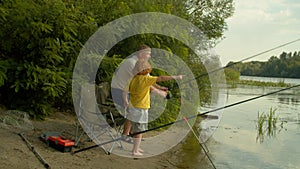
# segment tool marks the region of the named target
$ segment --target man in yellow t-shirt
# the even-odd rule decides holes
[[[127,89],[130,94],[130,102],[128,102],[126,90],[123,94],[124,105],[127,107],[128,105],[128,116],[127,116],[131,123],[132,131],[134,133],[136,133],[147,130],[148,116],[148,110],[150,107],[150,87],[154,85],[158,82],[170,80],[174,79],[181,80],[183,76],[182,75],[176,76],[148,76],[152,70],[150,65],[147,60],[142,59],[138,60],[133,69],[133,74],[135,75],[132,79]],[[142,134],[135,134],[133,141],[134,143],[132,153],[135,156],[141,156],[143,151],[140,147],[141,140],[142,138]]]

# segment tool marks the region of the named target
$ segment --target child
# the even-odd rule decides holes
[[[124,108],[124,101],[122,97],[123,92],[126,87],[127,83],[127,81],[133,77],[134,76],[133,71],[133,69],[136,63],[139,59],[143,59],[148,60],[151,58],[151,48],[148,46],[143,44],[138,47],[136,55],[133,56],[123,62],[115,73],[112,80],[111,87],[111,92],[113,101],[121,108],[121,112]],[[131,125],[130,121],[126,118],[123,129],[122,136],[122,140],[127,142],[132,143],[131,139],[132,138],[128,136],[130,132],[131,126]],[[167,88],[157,85],[155,85],[151,87],[151,92],[160,95],[158,96],[166,97],[167,93]]]
[[[181,80],[183,76],[182,75],[176,76],[149,76],[149,73],[153,70],[147,60],[143,59],[138,60],[133,69],[134,76],[131,81],[128,88],[130,95],[130,103],[128,103],[127,96],[127,92],[124,92],[123,97],[125,103],[123,104],[127,107],[128,105],[128,119],[130,120],[132,128],[132,132],[136,133],[147,130],[148,116],[148,110],[150,107],[150,85],[154,85],[158,82],[170,80],[175,79]],[[142,138],[142,134],[134,135],[133,143],[133,147],[132,154],[135,156],[142,156],[143,151],[140,147],[141,140]]]

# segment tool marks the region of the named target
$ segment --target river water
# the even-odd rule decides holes
[[[209,151],[209,155],[216,168],[221,169],[300,169],[300,88],[299,87],[264,97],[231,107],[223,110],[223,114],[218,126],[211,137],[205,143]],[[176,166],[179,168],[214,168],[205,156],[199,145],[195,144],[197,139],[187,139],[187,143],[182,151],[182,161]],[[266,87],[248,86],[246,85],[240,86],[239,85],[235,88],[227,88],[226,93],[226,105],[227,105],[281,89],[283,89],[278,87]],[[277,119],[275,134],[271,136],[265,135],[263,140],[257,140],[257,136],[258,132],[257,127],[258,113],[264,113],[268,114],[271,108],[274,109]],[[300,84],[300,79],[265,78],[257,77],[246,77],[244,76],[240,79],[264,81],[281,82],[296,84]]]

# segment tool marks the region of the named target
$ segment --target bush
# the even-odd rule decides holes
[[[27,0],[23,1],[15,0],[13,2],[3,1],[0,14],[1,22],[0,35],[1,43],[0,47],[1,53],[0,80],[1,102],[11,109],[21,109],[28,112],[33,117],[38,118],[42,118],[52,112],[52,107],[56,104],[60,105],[65,104],[71,104],[71,79],[72,71],[78,52],[81,47],[80,38],[85,39],[77,34],[78,30],[86,29],[86,25],[90,25],[93,21],[89,20],[87,16],[81,16],[80,11],[74,8],[67,8],[63,2],[59,0],[41,1]],[[88,32],[92,33],[91,26],[86,32]]]

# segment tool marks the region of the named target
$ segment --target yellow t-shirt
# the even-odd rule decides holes
[[[129,86],[130,100],[130,107],[140,108],[149,109],[150,107],[150,86],[155,84],[157,79],[157,77],[156,76],[140,75],[136,75],[131,81]]]

